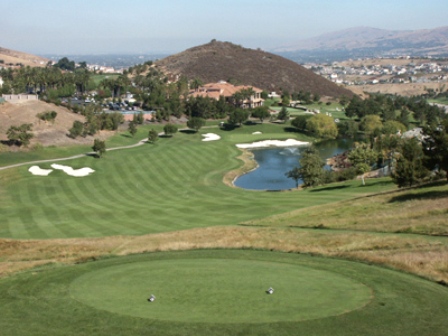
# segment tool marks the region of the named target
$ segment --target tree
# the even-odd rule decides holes
[[[285,91],[282,95],[282,106],[286,106],[285,107],[290,105],[290,97],[289,93]]]
[[[136,124],[132,121],[130,122],[129,123],[128,130],[133,138],[136,133],[137,133],[137,129]]]
[[[277,117],[277,119],[282,120],[280,121],[287,122],[285,121],[289,120],[289,113],[288,109],[284,106],[283,106],[280,111]]]
[[[392,173],[392,178],[395,184],[396,184],[400,187],[411,186],[421,182],[424,178],[428,176],[428,170],[424,166],[424,153],[420,142],[415,138],[410,138],[402,141],[400,148],[400,153]]]
[[[84,125],[81,121],[75,120],[72,127],[69,131],[69,137],[73,138],[74,139],[79,136],[83,134],[84,129]]]
[[[357,173],[362,175],[362,184],[365,185],[364,174],[371,170],[371,166],[377,161],[378,154],[366,144],[359,144],[348,154],[348,158],[357,171]]]
[[[148,134],[148,142],[152,143],[154,144],[158,139],[158,132],[156,130],[152,129],[151,129]]]
[[[354,138],[358,132],[358,123],[357,123],[353,120],[342,120],[344,121],[340,121],[337,125],[338,130],[338,134],[349,138]]]
[[[324,178],[323,169],[324,163],[320,157],[319,153],[315,147],[311,146],[306,149],[302,155],[299,161],[301,166],[299,169],[300,178],[303,180],[305,187],[317,186],[323,182],[323,176]]]
[[[200,131],[198,130],[205,125],[205,119],[197,117],[191,117],[187,122],[187,127],[196,131],[196,132]]]
[[[95,140],[94,138],[94,143],[92,149],[96,154],[100,159],[102,156],[106,151],[106,146],[105,141],[99,140],[101,139],[96,138]]]
[[[406,130],[409,126],[410,111],[409,110],[407,107],[403,106],[400,112],[399,120],[398,121],[403,124],[406,128]]]
[[[74,71],[75,67],[75,62],[73,61],[68,61],[70,60],[66,57],[64,57],[58,61],[54,66],[64,70]]]
[[[236,109],[229,114],[228,122],[232,125],[240,125],[247,120],[249,115],[247,111],[242,109],[238,109],[240,108]]]
[[[406,126],[401,123],[398,121],[397,121],[390,120],[385,122],[382,128],[382,133],[387,134],[396,134],[398,133],[403,134],[407,130]]]
[[[300,187],[299,186],[299,181],[301,177],[301,173],[300,168],[296,167],[293,168],[293,169],[285,173],[285,176],[289,178],[292,178],[296,183],[296,188]]]
[[[141,110],[138,114],[134,114],[133,116],[133,120],[132,121],[136,124],[143,124],[144,122],[144,116],[142,111]]]
[[[376,115],[366,115],[361,121],[360,126],[360,130],[361,130],[370,135],[371,134],[377,129],[381,129],[383,127],[380,116]]]
[[[29,145],[30,141],[34,134],[29,132],[32,130],[32,124],[23,124],[19,126],[11,126],[7,131],[7,137],[11,144],[15,144],[19,146],[23,145],[26,147]]]
[[[338,129],[336,124],[333,118],[329,116],[322,114],[317,114],[308,119],[306,123],[306,128],[308,132],[314,133],[317,137],[325,139],[335,139],[338,134]]]
[[[178,131],[178,127],[176,125],[168,123],[164,127],[164,132],[166,136],[171,136]]]
[[[437,126],[433,125],[428,126],[423,129],[423,137],[422,146],[425,156],[426,154],[425,165],[429,170],[434,170],[436,169],[445,171],[447,180],[448,180],[448,119],[444,119],[441,124]]]
[[[261,123],[263,123],[264,119],[270,117],[270,113],[267,107],[263,106],[259,106],[261,107],[256,107],[252,113],[252,116],[256,118],[260,119]]]
[[[297,128],[297,129],[305,131],[306,130],[307,120],[311,118],[313,116],[309,115],[302,115],[298,116],[291,121],[291,125]]]
[[[345,113],[348,118],[352,118],[356,116],[361,115],[363,112],[363,102],[358,96],[354,95],[345,109]],[[346,103],[346,101],[343,102]]]
[[[202,87],[203,83],[200,79],[196,78],[191,81],[190,86],[192,89],[197,90],[201,85]]]

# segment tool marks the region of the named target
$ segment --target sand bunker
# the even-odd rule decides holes
[[[63,171],[68,175],[76,177],[82,177],[87,176],[94,172],[94,170],[90,168],[87,167],[78,169],[73,169],[72,167],[56,164],[52,164],[51,167],[55,169],[61,170]]]
[[[50,169],[42,169],[38,166],[32,166],[27,170],[32,174],[38,176],[47,176],[54,170]]]
[[[297,141],[299,140],[292,139],[288,139],[283,141],[281,140],[268,140],[256,142],[249,144],[237,144],[236,146],[239,148],[244,149],[257,148],[278,147],[287,147],[300,146],[304,146],[309,145],[309,142]]]
[[[258,131],[256,132],[251,133],[254,135],[261,134],[263,133],[259,131]]]
[[[212,133],[205,133],[207,134],[203,134],[201,135],[205,138],[203,139],[201,140],[203,141],[210,141],[219,140],[221,137],[219,135]]]

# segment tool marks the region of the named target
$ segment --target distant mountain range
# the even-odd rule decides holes
[[[402,56],[406,55],[415,56],[448,57],[448,26],[434,29],[404,31],[388,30],[366,27],[358,27],[325,34],[316,37],[295,42],[290,45],[273,49],[270,51],[295,60],[307,61],[331,59],[336,60],[363,57],[379,57]]]

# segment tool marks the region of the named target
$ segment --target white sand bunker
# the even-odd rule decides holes
[[[263,133],[259,131],[258,131],[256,132],[251,133],[254,135],[261,134]]]
[[[201,140],[203,141],[212,141],[219,140],[221,137],[219,135],[212,133],[205,133],[207,134],[203,134],[201,135],[205,138],[203,139]]]
[[[297,141],[299,140],[292,139],[288,139],[283,141],[281,140],[268,140],[256,142],[249,144],[238,144],[236,145],[238,148],[245,149],[256,148],[277,147],[287,147],[300,146],[304,146],[309,145],[309,142]]]
[[[54,170],[50,169],[42,169],[38,166],[32,166],[27,170],[32,174],[38,176],[47,176]]]
[[[61,165],[57,164],[52,164],[51,166],[52,168],[64,171],[67,175],[77,177],[82,177],[87,176],[94,172],[94,170],[90,168],[87,167],[78,169],[73,169],[72,167],[68,166]]]

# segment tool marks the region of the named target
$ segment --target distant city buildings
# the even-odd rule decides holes
[[[331,65],[306,64],[305,67],[337,84],[352,85],[380,84],[393,83],[423,83],[448,81],[448,61],[443,61],[439,62],[433,60],[417,64],[411,59],[407,58],[410,62],[404,65],[395,64],[391,58],[391,63],[386,65],[383,64],[351,66],[343,65],[350,62],[338,63],[334,63]]]

